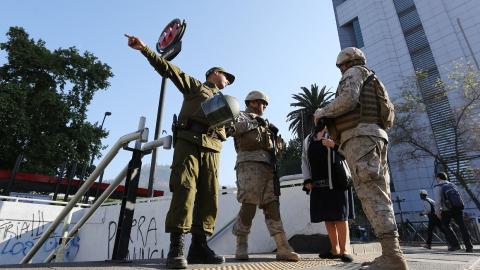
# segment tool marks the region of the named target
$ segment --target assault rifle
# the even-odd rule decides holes
[[[270,134],[273,145],[273,147],[271,151],[273,151],[273,162],[274,160],[273,169],[274,176],[273,180],[274,190],[274,195],[276,196],[280,196],[281,194],[280,187],[280,183],[278,175],[278,167],[276,154],[277,146],[277,139],[276,141],[277,135],[272,132]]]

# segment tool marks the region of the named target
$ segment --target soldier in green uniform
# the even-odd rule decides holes
[[[219,156],[222,146],[228,135],[224,128],[214,128],[210,127],[205,114],[201,108],[201,103],[211,97],[220,90],[233,83],[236,77],[219,67],[212,68],[206,72],[206,82],[203,83],[185,73],[168,61],[160,57],[147,46],[137,37],[125,35],[128,39],[128,46],[141,52],[155,69],[162,77],[170,79],[184,96],[182,107],[179,114],[178,134],[176,140],[170,180],[170,189],[172,193],[172,199],[165,223],[165,231],[170,234],[170,247],[167,259],[167,268],[187,268],[187,263],[196,264],[200,263],[213,264],[220,264],[225,261],[224,257],[217,255],[208,246],[206,242],[206,235],[211,236],[215,226],[217,214],[219,185],[218,180]],[[186,261],[184,255],[184,233],[192,232],[192,241]]]

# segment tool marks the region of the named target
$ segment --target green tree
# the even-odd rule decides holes
[[[75,47],[64,49],[60,48],[52,52],[45,47],[45,42],[40,39],[35,42],[22,27],[11,27],[7,33],[8,41],[0,44],[0,49],[8,52],[7,63],[0,67],[0,136],[0,169],[11,170],[19,154],[24,154],[24,161],[19,169],[24,172],[48,175],[54,175],[61,163],[66,160],[69,165],[75,162],[87,164],[94,149],[97,134],[100,130],[98,123],[93,124],[86,121],[86,112],[95,92],[101,89],[107,89],[110,85],[108,79],[114,76],[109,66],[100,62],[93,54],[87,51],[82,56]],[[100,138],[105,138],[109,133],[101,129]],[[107,147],[100,144],[100,150]],[[98,159],[102,154],[97,154]]]
[[[298,107],[300,108],[290,112],[287,116],[287,122],[291,121],[289,128],[294,133],[296,133],[299,138],[304,138],[312,132],[314,124],[314,114],[317,109],[325,106],[330,103],[330,98],[335,94],[330,92],[326,91],[326,85],[319,91],[317,84],[312,84],[310,90],[305,87],[301,87],[304,93],[293,94],[293,98],[298,102],[292,103],[289,106]]]
[[[302,140],[299,138],[295,138],[288,141],[282,154],[281,161],[282,166],[281,167],[282,174],[280,175],[287,175],[287,167],[293,166],[295,167],[293,171],[301,173],[301,163],[300,159],[302,154]],[[292,170],[291,168],[288,170]]]
[[[404,79],[404,83],[399,87],[400,93],[393,101],[395,106],[396,116],[395,122],[389,133],[391,148],[398,153],[395,161],[404,165],[406,161],[415,162],[425,158],[433,159],[449,176],[452,181],[462,187],[476,206],[480,210],[478,177],[479,173],[478,161],[480,150],[480,144],[479,140],[480,132],[480,72],[469,63],[463,63],[453,62],[444,80],[438,78],[434,84],[428,82],[432,81],[427,72],[419,71],[413,75]],[[436,114],[440,119],[429,124],[427,114]]]

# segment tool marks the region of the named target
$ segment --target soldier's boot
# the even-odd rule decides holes
[[[285,233],[278,233],[274,235],[274,237],[277,247],[277,251],[276,258],[277,260],[298,261],[300,260],[300,255],[294,252],[293,248],[290,246],[286,238]]]
[[[368,266],[373,264],[384,256],[383,253],[382,255],[375,258],[374,260],[365,262],[362,263],[361,266]]]
[[[379,258],[376,262],[366,268],[366,270],[407,270],[409,269],[405,258],[400,248],[399,243],[397,238],[393,237],[394,238],[385,238],[381,239],[382,251],[385,254]]]
[[[211,250],[207,244],[205,235],[192,234],[192,241],[188,253],[187,260],[189,264],[202,264],[200,263],[209,264],[221,264],[225,262],[225,258],[216,254],[213,250]]]
[[[235,259],[240,260],[247,260],[249,259],[248,252],[248,235],[237,235],[237,243],[236,248]]]
[[[374,259],[375,260],[365,262],[360,265],[362,266],[368,266],[373,264],[381,258],[385,256],[385,253],[383,247],[382,250],[382,254]],[[380,241],[381,243],[381,239],[380,238],[376,238]]]
[[[187,261],[184,256],[184,234],[182,233],[172,233],[174,232],[170,233],[170,245],[169,252],[167,256],[167,262],[166,264],[167,268],[174,269],[183,269],[187,268]]]

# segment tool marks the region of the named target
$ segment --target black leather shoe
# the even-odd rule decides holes
[[[449,246],[448,251],[455,251],[461,249],[461,247],[459,246],[455,246],[457,247],[450,247]]]
[[[167,268],[174,269],[183,269],[187,268],[187,261],[184,256],[184,234],[182,233],[170,233],[170,245],[169,252],[167,256],[167,262],[166,264]]]
[[[189,264],[221,264],[225,262],[225,258],[222,256],[216,255],[213,250],[211,250],[207,244],[205,235],[198,235],[192,234],[192,241],[188,253],[187,260]]]
[[[353,262],[354,259],[353,258],[350,254],[344,254],[340,256],[340,259],[344,262]]]
[[[466,249],[466,253],[474,253],[473,247],[472,249]]]
[[[319,257],[322,259],[335,259],[340,258],[340,255],[339,254],[335,255],[334,255],[330,252],[326,252],[328,253],[323,253],[319,254]]]

